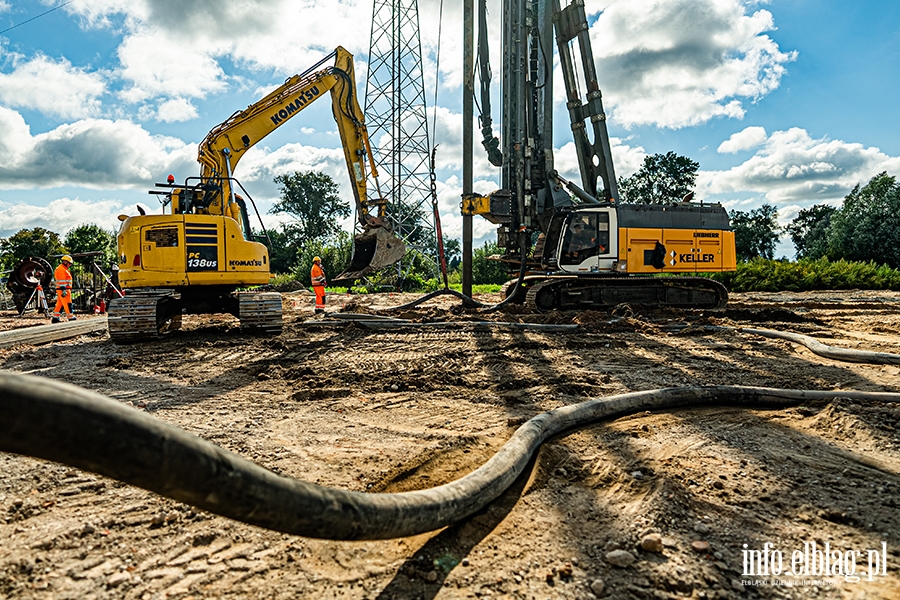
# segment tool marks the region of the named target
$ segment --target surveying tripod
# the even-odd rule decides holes
[[[45,317],[50,317],[50,310],[48,304],[43,288],[39,281],[28,300],[23,307],[19,315],[21,318],[34,300],[37,311],[44,313]]]

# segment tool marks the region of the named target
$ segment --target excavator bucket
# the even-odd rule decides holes
[[[404,242],[388,230],[382,227],[374,227],[354,236],[354,246],[350,266],[332,281],[350,281],[362,278],[366,275],[397,262],[404,256],[406,249]]]

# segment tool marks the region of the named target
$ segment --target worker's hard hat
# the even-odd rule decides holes
[[[73,260],[71,256],[67,254],[66,254],[62,256],[61,259],[62,262],[66,262],[73,263]]]
[[[313,262],[321,262],[321,258],[318,256],[316,256],[313,258]]]

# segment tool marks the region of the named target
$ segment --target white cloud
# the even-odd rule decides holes
[[[630,146],[620,139],[614,137],[609,140],[613,158],[613,169],[616,174],[616,178],[630,176],[644,164],[644,157],[648,155],[642,146]],[[575,151],[575,142],[569,142],[554,152],[554,165],[563,177],[580,185],[581,175],[578,169],[578,155]]]
[[[35,227],[43,227],[64,237],[69,230],[81,224],[95,224],[107,230],[118,229],[117,214],[134,212],[133,207],[127,207],[122,200],[100,199],[59,198],[44,206],[35,206],[23,204],[16,204],[8,208],[0,207],[0,237],[8,237],[23,229],[31,229]]]
[[[673,128],[700,124],[716,117],[742,118],[744,114],[743,102],[756,100],[777,88],[785,71],[784,64],[794,59],[795,54],[782,52],[774,41],[764,33],[774,29],[772,14],[763,9],[748,15],[741,0],[614,0],[603,10],[591,32],[592,44],[602,88],[613,119],[625,127],[647,124]]]
[[[10,10],[11,6],[9,3],[3,0],[0,0],[0,13]]]
[[[29,152],[33,144],[33,140],[30,133],[30,128],[20,113],[0,105],[0,160],[12,160],[16,155]]]
[[[25,62],[19,56],[14,62],[14,67],[11,73],[0,73],[0,102],[12,107],[33,109],[49,115],[65,118],[81,118],[98,114],[100,107],[99,97],[106,91],[103,77],[97,73],[91,73],[75,67],[65,59],[57,62],[43,55],[39,55]]]
[[[767,134],[765,128],[756,126],[748,127],[741,131],[734,134],[720,145],[717,150],[720,153],[734,153],[755,148],[763,144],[767,138]]]
[[[277,187],[273,181],[276,176],[298,171],[316,170],[326,173],[339,185],[341,197],[352,206],[355,203],[342,148],[322,148],[295,143],[290,143],[273,150],[267,147],[258,145],[248,150],[235,169],[235,177],[246,186],[247,190],[256,201],[272,201],[278,198]]]
[[[159,96],[188,97],[198,98],[223,91],[226,77],[218,61],[225,59],[255,70],[273,71],[283,76],[305,70],[341,43],[355,55],[368,51],[371,3],[363,0],[346,0],[326,5],[308,0],[247,0],[240,2],[161,0],[101,0],[97,2],[74,2],[65,9],[82,18],[87,27],[114,27],[116,14],[124,17],[125,37],[118,50],[122,77],[132,85],[121,96],[127,102],[138,102]],[[341,35],[335,37],[337,23]]]
[[[632,147],[626,144],[623,140],[613,137],[610,141],[613,160],[613,168],[617,179],[631,175],[641,167],[646,153],[643,147]],[[574,142],[569,142],[554,152],[554,166],[561,176],[577,185],[582,186],[576,150]]]
[[[196,161],[196,147],[171,137],[152,135],[140,126],[130,122],[90,119],[62,125],[51,131],[33,136],[17,112],[0,107],[0,131],[14,131],[15,136],[0,136],[0,189],[50,188],[66,185],[105,189],[147,186],[162,174],[173,171],[190,172],[199,171]]]
[[[175,98],[162,102],[159,106],[156,112],[156,119],[161,122],[168,122],[166,123],[187,121],[197,117],[198,113],[196,108],[190,101],[183,98]]]
[[[120,93],[120,97],[127,102],[139,102],[155,96],[170,96],[182,98],[203,97],[210,93],[222,91],[225,87],[224,72],[214,59],[204,51],[196,47],[196,40],[180,40],[170,32],[145,31],[126,38],[117,50],[122,67],[120,76],[132,85]]]
[[[763,197],[765,201],[776,204],[824,202],[841,200],[857,183],[864,184],[878,172],[900,173],[900,157],[890,157],[877,148],[838,140],[814,139],[803,129],[792,128],[785,131],[777,131],[767,138],[754,156],[741,164],[725,171],[700,171],[698,178],[698,188],[703,195],[743,193],[751,192]]]
[[[71,4],[67,4],[65,8],[66,12],[76,15],[81,18],[87,27],[113,27],[111,17],[118,15],[123,15],[128,25],[132,27],[136,24],[146,20],[149,10],[149,0],[75,0]]]

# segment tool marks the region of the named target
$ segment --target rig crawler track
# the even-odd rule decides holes
[[[605,276],[556,276],[547,278],[526,278],[526,287],[516,293],[517,298],[523,294],[526,306],[536,311],[563,310],[582,310],[610,308],[622,304],[631,304],[653,307],[692,308],[704,309],[725,307],[728,300],[728,291],[721,283],[702,277],[627,277]]]

